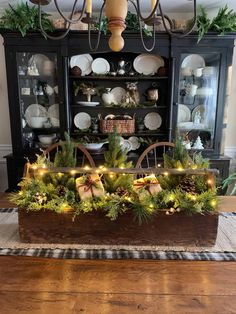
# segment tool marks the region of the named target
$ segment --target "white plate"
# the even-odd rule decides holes
[[[114,98],[114,102],[117,104],[121,103],[122,98],[125,96],[126,92],[126,90],[124,88],[120,87],[116,87],[112,89],[111,92],[112,93]]]
[[[205,62],[204,58],[197,54],[192,54],[184,58],[183,62],[182,60],[181,68],[190,68],[194,70],[195,69],[200,68],[204,68],[205,66]]]
[[[141,54],[135,58],[133,64],[135,71],[141,74],[147,75],[151,75],[155,74],[158,70],[159,68],[164,66],[164,61],[162,57],[158,55],[146,54]]]
[[[82,55],[78,55],[71,57],[70,63],[70,67],[73,68],[74,66],[78,66],[81,70],[82,71],[81,76],[84,76],[90,74],[92,71],[91,64],[92,66],[93,59],[91,55],[89,54],[80,54]]]
[[[131,141],[132,146],[132,150],[137,150],[140,146],[140,142],[138,138],[138,137],[133,136],[129,138],[128,139],[130,143]]]
[[[132,149],[132,143],[128,140],[124,140],[126,139],[123,140],[121,146],[123,151],[124,150],[131,151]]]
[[[59,119],[59,104],[53,104],[55,105],[51,105],[48,109],[48,117],[51,118]]]
[[[34,54],[36,55],[32,55],[28,62],[28,66],[32,66],[35,61],[35,63],[39,73],[40,74],[42,75],[44,72],[44,62],[46,61],[50,61],[50,60],[46,55],[42,54]]]
[[[25,117],[28,124],[30,123],[30,118],[33,117],[47,117],[47,112],[46,108],[41,105],[37,104],[32,104],[26,109],[25,113]]]
[[[189,122],[191,118],[191,113],[190,109],[187,106],[180,104],[178,106],[178,123],[185,122]]]
[[[205,119],[205,113],[206,107],[203,105],[199,105],[195,107],[192,111],[192,121],[196,120],[195,119],[195,115],[198,113],[199,113],[201,117],[201,121],[204,121]]]
[[[109,63],[106,59],[102,58],[99,58],[95,59],[92,63],[92,69],[93,73],[100,74],[106,74],[110,71],[110,67]]]
[[[84,112],[79,112],[81,113],[76,114],[74,118],[74,123],[76,127],[82,130],[87,129],[91,126],[91,116],[88,114]]]
[[[81,101],[76,102],[80,105],[84,106],[93,107],[97,106],[101,103],[98,102],[95,102]]]
[[[146,128],[150,130],[154,130],[158,129],[161,125],[162,123],[162,119],[160,115],[158,113],[154,112],[151,112],[147,114],[144,119],[144,124]]]

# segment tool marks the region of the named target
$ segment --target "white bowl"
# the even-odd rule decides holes
[[[89,150],[98,150],[102,148],[102,147],[105,143],[103,142],[101,143],[85,143],[84,146]]]
[[[53,126],[55,127],[59,127],[60,125],[60,120],[56,118],[50,117],[50,120]]]
[[[47,117],[30,117],[29,121],[28,122],[29,126],[32,128],[42,128],[44,123],[47,121]]]
[[[43,145],[48,145],[52,144],[56,137],[56,134],[51,134],[47,135],[38,135],[38,136],[40,143],[45,144]]]

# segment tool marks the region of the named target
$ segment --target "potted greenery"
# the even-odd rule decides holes
[[[4,29],[8,29],[14,31],[19,31],[24,38],[28,31],[41,31],[39,21],[39,12],[37,6],[28,6],[27,2],[23,3],[24,2],[16,4],[13,8],[13,6],[9,4],[9,8],[6,8],[2,15],[0,19],[0,28]],[[48,17],[51,15],[42,12],[42,25],[43,29],[47,32],[51,32],[55,29],[52,23]]]

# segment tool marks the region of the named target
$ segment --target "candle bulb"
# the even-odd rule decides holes
[[[87,0],[86,3],[86,12],[91,15],[92,13],[92,0]]]
[[[151,0],[151,9],[153,10],[155,8],[156,2],[158,0]]]

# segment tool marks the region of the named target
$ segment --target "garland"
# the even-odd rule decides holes
[[[195,214],[209,214],[214,213],[217,203],[216,189],[213,186],[213,182],[204,176],[188,175],[180,173],[179,175],[172,175],[150,176],[135,180],[132,174],[125,174],[125,169],[123,174],[116,174],[111,178],[106,174],[100,176],[97,174],[78,176],[68,173],[53,173],[49,171],[42,176],[36,174],[24,178],[19,185],[21,189],[18,193],[13,193],[9,199],[19,207],[34,211],[47,209],[60,213],[73,210],[74,215],[78,215],[94,211],[99,211],[103,212],[105,216],[112,220],[116,220],[119,216],[131,211],[135,220],[140,224],[148,220],[155,215],[162,213],[164,211],[167,215],[171,215],[180,212],[190,215]],[[175,148],[172,157],[164,155],[164,166],[181,167],[199,169],[208,164],[208,161],[204,159],[199,155],[190,158],[187,154],[180,140],[177,140]],[[118,140],[117,134],[110,139],[112,144],[110,155],[113,155],[114,161],[118,154],[126,167],[126,162],[119,149],[114,153],[115,139]],[[38,159],[34,166],[41,165],[45,160],[39,155]],[[69,145],[67,137],[67,146],[63,146],[71,152],[71,145]],[[108,162],[109,152],[106,157]]]

